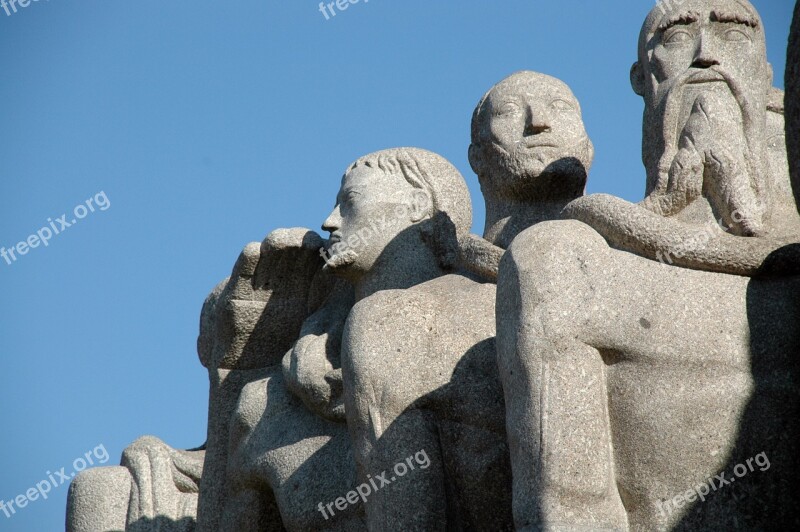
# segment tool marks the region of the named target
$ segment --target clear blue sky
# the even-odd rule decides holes
[[[483,230],[483,200],[466,158],[471,112],[484,91],[516,69],[537,70],[566,80],[583,104],[585,122],[597,150],[588,188],[639,201],[645,184],[640,152],[642,101],[631,91],[628,78],[640,25],[653,2],[624,0],[508,0],[500,1],[363,0],[326,22],[315,0],[168,0],[40,0],[9,16],[0,8],[0,121],[4,130],[0,144],[0,246],[11,247],[67,212],[70,223],[74,207],[104,191],[111,208],[94,212],[9,265],[0,260],[0,499],[9,501],[62,467],[70,473],[74,459],[103,444],[116,464],[123,449],[140,435],[154,434],[177,447],[197,446],[205,440],[208,382],[194,351],[201,305],[209,290],[228,274],[241,248],[278,227],[306,226],[317,230],[333,205],[342,172],[353,159],[377,149],[414,145],[442,153],[462,171],[472,190],[476,233]],[[66,484],[22,509],[10,520],[0,513],[0,531],[47,531],[63,529]],[[782,87],[792,0],[754,0],[765,21],[776,86]]]

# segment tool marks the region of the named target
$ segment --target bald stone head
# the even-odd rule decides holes
[[[478,176],[484,196],[491,198],[501,197],[532,200],[573,199],[583,194],[594,151],[582,120],[580,104],[568,86],[557,78],[530,71],[520,71],[502,80],[486,93],[475,110],[472,121],[472,141],[469,150],[470,164]]]

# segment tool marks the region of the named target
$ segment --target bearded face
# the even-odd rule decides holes
[[[654,9],[645,23],[640,42],[640,60],[631,71],[634,89],[645,98],[644,161],[648,171],[647,197],[645,205],[665,216],[684,216],[692,221],[704,221],[701,217],[710,215],[725,221],[736,235],[752,236],[762,232],[768,194],[765,130],[767,96],[772,82],[771,68],[767,62],[763,28],[756,12],[745,0],[686,0]]]
[[[540,199],[572,199],[581,195],[585,187],[588,169],[592,163],[593,148],[583,125],[579,104],[569,88],[558,79],[531,72],[520,72],[499,83],[490,91],[481,111],[480,145],[479,150],[483,168],[482,185],[486,194]]]

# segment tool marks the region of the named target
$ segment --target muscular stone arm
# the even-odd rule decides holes
[[[688,268],[729,274],[751,276],[762,274],[790,274],[800,272],[800,246],[792,244],[792,240],[780,239],[739,237],[716,230],[712,233],[709,226],[690,225],[671,218],[665,218],[640,206],[606,194],[594,194],[574,200],[564,210],[564,217],[582,221],[593,228],[605,238],[612,247],[665,263]]]
[[[370,530],[444,530],[446,522],[446,497],[443,468],[435,426],[426,413],[412,407],[414,400],[421,396],[419,384],[435,382],[426,372],[437,371],[424,363],[432,358],[427,352],[429,342],[426,338],[433,326],[434,313],[423,301],[402,298],[399,291],[384,291],[363,300],[354,307],[345,327],[342,358],[347,416],[361,483],[376,477],[384,472],[389,483],[371,494],[366,503],[367,522]],[[406,478],[398,478],[392,467],[423,449],[430,458],[430,468],[416,470]]]
[[[592,257],[590,242],[601,239],[587,227],[575,222],[543,223],[519,235],[501,263],[497,295],[497,336],[498,364],[507,408],[507,430],[513,471],[514,517],[517,530],[570,530],[577,529],[626,529],[626,516],[616,491],[603,359],[598,350],[582,341],[573,327],[582,325],[575,308],[590,304],[579,297],[587,298],[585,265]]]
[[[490,281],[496,282],[500,262],[505,250],[478,236],[473,234],[467,234],[459,241],[460,253],[460,264],[463,268],[472,273]]]

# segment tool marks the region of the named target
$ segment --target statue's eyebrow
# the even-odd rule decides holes
[[[663,22],[658,26],[657,30],[662,32],[676,25],[689,25],[700,20],[700,14],[695,11],[687,11],[682,13],[672,16]]]
[[[711,21],[723,23],[732,23],[745,25],[751,28],[758,28],[759,24],[758,20],[750,14],[735,13],[718,10],[711,10]]]

